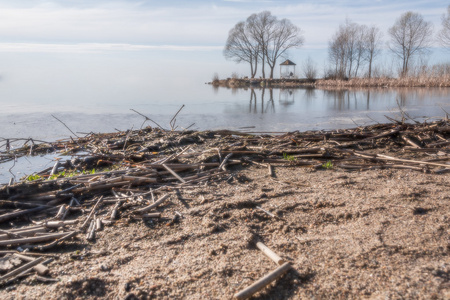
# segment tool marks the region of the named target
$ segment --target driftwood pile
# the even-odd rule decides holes
[[[73,156],[70,160],[56,162],[54,166],[37,173],[33,180],[23,178],[20,182],[0,185],[0,248],[4,249],[0,264],[0,283],[4,284],[25,276],[37,273],[36,278],[43,281],[52,281],[46,266],[56,255],[50,257],[43,251],[57,251],[58,247],[74,239],[95,242],[103,226],[110,226],[120,219],[140,219],[154,218],[167,222],[180,222],[182,214],[166,215],[158,206],[179,196],[179,190],[187,187],[198,186],[214,180],[233,180],[235,174],[226,169],[233,165],[238,165],[242,168],[249,164],[265,167],[271,175],[275,176],[273,166],[308,167],[316,170],[334,168],[342,168],[350,171],[387,168],[406,168],[423,172],[444,173],[450,171],[450,123],[447,119],[428,123],[409,124],[397,121],[387,124],[381,124],[344,130],[297,132],[278,134],[225,131],[169,131],[151,128],[106,134],[90,134],[84,137],[51,143],[36,144],[29,141],[21,147],[12,150],[9,141],[1,145],[1,156],[5,161],[9,157],[46,152],[50,150]]]

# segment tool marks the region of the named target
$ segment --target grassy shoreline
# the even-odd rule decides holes
[[[373,87],[450,87],[450,75],[445,75],[441,76],[415,76],[399,78],[391,78],[387,77],[375,78],[355,78],[347,80],[339,79],[269,79],[255,78],[251,79],[247,78],[238,78],[216,79],[209,83],[207,83],[217,87],[242,88],[253,87],[270,87],[274,88],[295,87],[337,87],[341,88],[354,87],[362,87],[366,88]]]

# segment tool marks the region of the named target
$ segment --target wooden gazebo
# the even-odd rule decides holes
[[[293,78],[295,74],[295,68],[296,64],[295,63],[288,59],[287,60],[280,64],[280,78]]]

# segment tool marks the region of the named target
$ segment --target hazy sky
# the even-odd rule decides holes
[[[200,66],[206,75],[215,72],[224,74],[236,70],[242,73],[247,71],[246,65],[236,66],[234,62],[225,61],[221,52],[229,31],[236,23],[247,18],[250,14],[268,10],[279,18],[287,18],[304,31],[305,43],[301,49],[290,51],[291,58],[300,60],[309,55],[321,66],[325,63],[327,42],[339,25],[348,18],[357,23],[380,26],[387,40],[387,30],[403,12],[412,11],[421,13],[427,21],[432,21],[436,32],[441,27],[440,19],[449,3],[441,0],[405,1],[384,1],[380,0],[360,1],[265,1],[252,0],[194,1],[172,0],[62,0],[58,1],[46,0],[0,0],[0,52],[19,53],[81,54],[86,53],[125,53],[129,55],[148,55],[159,69],[173,61],[180,68],[192,68],[191,62],[203,62]],[[447,56],[441,51],[436,51],[430,61],[447,61]]]

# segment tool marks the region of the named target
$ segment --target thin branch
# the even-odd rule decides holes
[[[65,126],[72,134],[78,138],[80,137],[70,129],[66,124],[56,117],[57,116],[52,115],[53,119],[54,118]]]
[[[146,121],[150,121],[157,125],[159,128],[165,131],[167,129],[165,129],[157,123],[151,119],[139,112],[133,109],[129,109],[140,115],[144,117],[146,120],[142,123],[141,128],[142,130],[142,127],[145,122]]]

